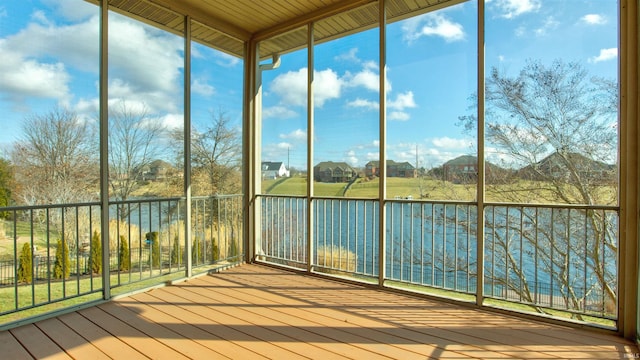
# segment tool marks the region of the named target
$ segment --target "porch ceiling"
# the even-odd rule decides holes
[[[277,33],[332,15],[336,15],[330,25],[316,29],[315,36],[318,41],[330,39],[376,26],[377,11],[375,7],[377,0],[196,0],[109,0],[110,9],[172,32],[182,34],[184,27],[184,16],[188,14],[194,21],[192,28],[192,39],[209,46],[239,57],[244,56],[244,42],[252,38],[260,40]],[[387,20],[394,21],[456,4],[467,0],[387,0]],[[300,40],[293,36],[282,38],[277,47],[268,50],[273,53],[285,53],[300,46]],[[264,56],[272,55],[263,53]],[[99,0],[88,0],[94,2]]]

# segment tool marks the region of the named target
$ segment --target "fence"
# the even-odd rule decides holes
[[[191,247],[191,263],[193,269],[241,261],[244,251],[242,239],[242,195],[207,196],[191,199],[191,239],[185,237],[186,211],[186,200],[182,198],[148,199],[113,202],[109,204],[109,262],[102,272],[109,275],[111,287],[115,288],[173,274],[180,278],[187,274],[187,246]],[[11,313],[52,303],[101,292],[103,275],[91,270],[91,253],[97,251],[101,263],[103,250],[101,237],[100,207],[98,203],[74,204],[2,208],[3,213],[8,214],[7,219],[0,222],[4,237],[0,265],[0,315]],[[31,263],[22,264],[23,251],[28,251],[26,257]],[[56,253],[67,255],[56,258]]]
[[[385,202],[385,249],[379,250],[379,202],[375,200],[312,198],[312,223],[307,234],[307,199],[303,197],[260,196],[261,213],[258,259],[306,269],[307,261],[317,271],[338,272],[358,278],[379,276],[379,257],[384,256],[385,280],[476,295],[478,283],[478,217],[483,216],[483,297],[524,304],[537,308],[556,309],[573,313],[611,319],[617,318],[617,277],[618,211],[612,207],[581,206],[487,205],[482,216],[474,203],[394,200]],[[308,250],[313,251],[310,260]]]

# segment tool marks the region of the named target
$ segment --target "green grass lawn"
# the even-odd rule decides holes
[[[278,180],[269,180],[263,181],[262,185],[263,193],[271,195],[284,195],[303,196],[307,194],[307,177],[291,177]],[[328,183],[316,182],[314,185],[315,196],[339,197],[343,196],[345,187],[348,183]]]
[[[36,249],[41,252],[46,252],[47,245],[47,238],[49,238],[51,242],[49,245],[52,251],[55,251],[56,241],[60,236],[58,232],[53,231],[49,231],[49,236],[47,237],[46,229],[37,225],[32,229],[29,222],[25,221],[19,221],[15,223],[15,232],[14,230],[14,222],[2,219],[0,222],[0,230],[3,230],[2,236],[0,236],[0,260],[8,256],[11,260],[14,255],[14,249],[19,255],[23,243],[31,240],[31,236],[33,232],[33,239]],[[14,248],[14,240],[16,234],[17,236],[17,248]]]
[[[399,178],[391,177],[387,178],[386,199],[393,199],[398,198],[405,199],[410,198],[414,200],[432,200],[475,201],[477,196],[477,184],[456,184],[426,177],[412,178]],[[561,204],[567,201],[558,198],[557,194],[550,190],[550,184],[527,181],[520,181],[516,183],[493,185],[486,186],[486,200],[498,202],[545,203],[552,203]],[[314,195],[321,197],[377,198],[379,194],[379,179],[358,178],[344,193],[346,183],[332,183],[314,182]],[[263,192],[267,194],[303,196],[307,193],[306,177],[293,177],[263,182]],[[616,188],[612,186],[601,186],[592,188],[593,198],[597,204],[606,205],[613,205],[617,202],[616,193]],[[579,195],[571,194],[576,190],[567,186],[563,193],[574,203],[581,203]],[[268,187],[269,191],[265,192]]]
[[[475,185],[459,185],[423,178],[387,178],[387,198],[392,199],[398,197],[402,198],[444,200],[455,200],[470,201],[475,199]],[[379,179],[369,180],[361,177],[345,191],[346,183],[334,183],[314,182],[314,195],[320,197],[342,197],[365,198],[377,198],[379,193]],[[303,196],[307,194],[307,179],[303,177],[293,177],[277,180],[267,180],[262,182],[263,193],[273,195],[284,195]]]

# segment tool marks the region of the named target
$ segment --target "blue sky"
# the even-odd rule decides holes
[[[429,168],[461,155],[475,153],[476,141],[457,126],[458,116],[468,114],[469,96],[476,91],[477,33],[476,2],[468,2],[447,9],[391,24],[387,30],[387,158],[397,161],[408,161]],[[557,59],[581,62],[591,74],[615,78],[617,70],[617,5],[615,1],[600,0],[594,1],[506,1],[492,0],[486,4],[486,64],[488,68],[494,66],[514,76],[530,58],[547,63]],[[356,166],[364,166],[368,161],[379,159],[379,88],[378,30],[372,30],[315,47],[315,101],[314,164],[320,161],[344,161]],[[289,155],[292,166],[304,167],[306,163],[306,113],[304,85],[306,81],[306,51],[283,56],[281,68],[265,73],[263,158],[273,161],[286,161]],[[490,160],[499,161],[488,147]]]
[[[477,32],[476,1],[470,1],[439,11],[391,24],[387,31],[387,157],[396,161],[407,161],[431,168],[457,156],[475,152],[476,141],[456,125],[458,116],[468,114],[469,97],[476,89]],[[4,60],[0,63],[0,108],[4,125],[0,135],[0,148],[7,150],[21,135],[20,122],[26,117],[60,106],[75,110],[84,121],[96,121],[98,93],[98,8],[81,0],[0,0],[0,51]],[[548,63],[555,59],[581,62],[591,74],[615,79],[617,71],[617,3],[610,0],[491,0],[486,3],[486,67],[495,66],[512,75],[516,74],[529,58]],[[378,30],[371,30],[315,47],[315,102],[314,163],[327,160],[343,161],[359,167],[379,158],[378,112],[379,86]],[[173,128],[182,126],[183,43],[180,38],[114,14],[110,20],[110,103],[124,100],[133,108],[147,111],[151,118]],[[306,54],[305,50],[283,55],[281,68],[263,73],[264,96],[263,161],[288,161],[297,168],[306,167]],[[238,127],[241,120],[242,61],[211,49],[194,46],[192,79],[193,119],[196,127],[206,122],[212,111],[224,111]]]

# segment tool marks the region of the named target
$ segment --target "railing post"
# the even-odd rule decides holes
[[[619,127],[620,187],[619,201],[620,209],[619,263],[618,296],[618,330],[624,337],[638,340],[638,328],[640,324],[638,291],[639,251],[638,241],[640,236],[638,226],[640,192],[638,188],[640,174],[638,170],[638,164],[640,155],[638,122],[640,112],[638,101],[640,89],[639,60],[640,52],[638,48],[640,27],[638,19],[639,6],[637,1],[623,0],[618,2],[619,9],[620,53],[619,57],[620,79]]]
[[[307,28],[308,32],[307,38],[308,46],[308,52],[307,57],[308,63],[307,82],[307,140],[307,195],[306,201],[307,211],[307,237],[306,242],[307,246],[306,250],[307,256],[307,271],[310,272],[313,270],[313,262],[316,250],[313,243],[315,239],[313,230],[314,226],[314,216],[313,203],[314,189],[313,185],[315,182],[313,169],[314,147],[313,135],[314,133],[314,105],[313,96],[314,92],[313,85],[314,80],[313,75],[315,67],[314,64],[314,29],[315,23],[310,23]]]
[[[185,275],[187,278],[192,276],[192,267],[191,230],[191,172],[191,114],[190,110],[191,106],[191,90],[190,86],[191,64],[191,20],[190,16],[185,16],[184,19],[184,109],[184,170],[185,218],[184,222],[185,230]]]
[[[387,174],[386,163],[386,4],[385,0],[378,0],[379,14],[378,24],[379,32],[379,61],[380,65],[379,84],[379,112],[379,141],[380,147],[379,151],[380,155],[379,162],[380,166],[379,189],[379,221],[378,228],[379,234],[378,268],[379,272],[378,283],[380,287],[384,286],[386,266],[385,258],[386,244],[386,205],[385,201],[386,195],[386,178]]]
[[[111,298],[110,289],[110,270],[109,223],[109,197],[108,146],[108,39],[108,0],[102,0],[100,6],[100,52],[99,103],[99,123],[100,133],[99,137],[100,159],[100,181],[101,219],[102,263],[103,265],[102,278],[103,299],[107,300]]]
[[[482,307],[484,300],[484,251],[485,229],[484,225],[485,213],[485,164],[484,160],[485,156],[484,140],[485,134],[484,104],[485,96],[485,73],[484,69],[485,65],[485,50],[484,45],[485,39],[484,32],[485,0],[480,0],[478,3],[477,24],[478,28],[477,41],[477,47],[478,51],[477,58],[477,92],[478,96],[477,105],[477,116],[478,120],[477,129],[477,141],[478,153],[477,160],[478,164],[477,189],[477,236],[476,289],[476,304]]]

